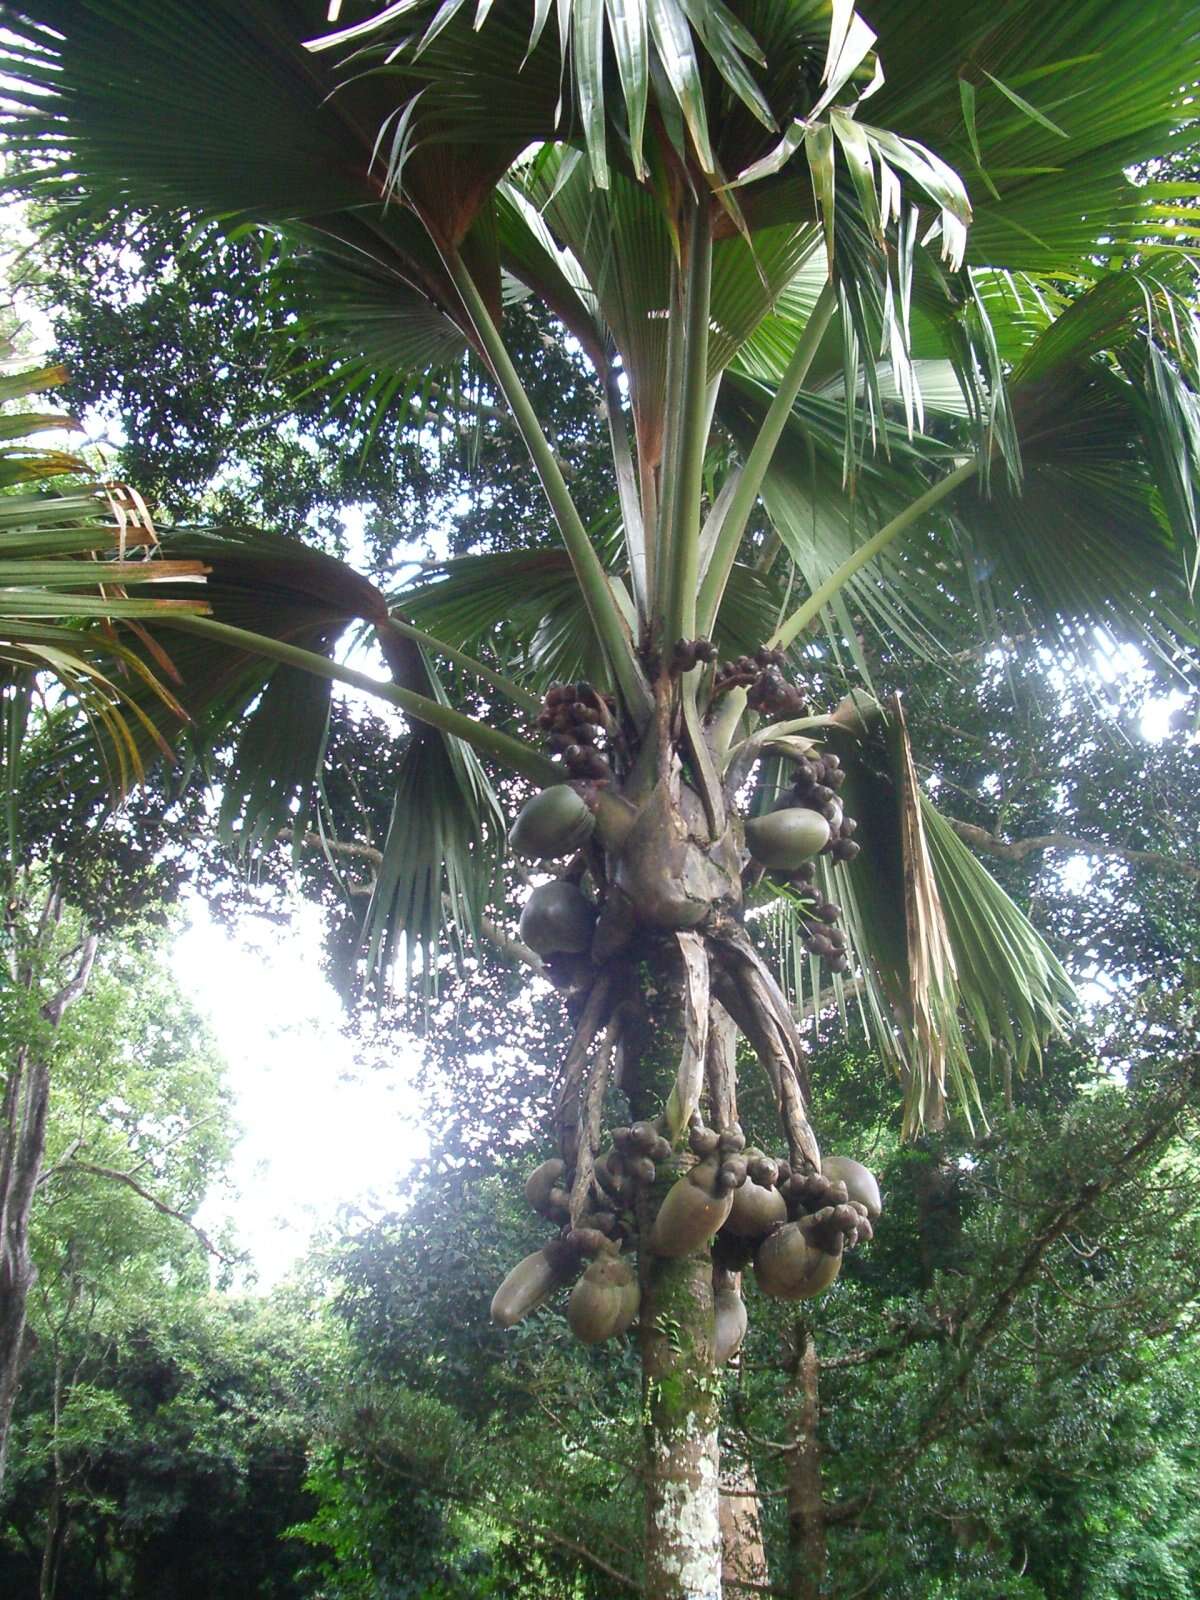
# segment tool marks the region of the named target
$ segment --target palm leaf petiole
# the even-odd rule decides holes
[[[553,511],[585,599],[588,612],[626,704],[634,718],[643,723],[651,714],[651,697],[623,619],[612,594],[607,577],[576,508],[551,445],[547,439],[510,356],[477,287],[459,253],[448,249],[445,254],[446,264],[487,355],[494,374],[508,402]]]
[[[740,474],[716,533],[711,555],[703,575],[696,617],[703,633],[711,630],[753,506],[793,405],[836,308],[837,296],[833,285],[827,282],[823,287]]]
[[[273,638],[204,617],[169,612],[158,619],[159,624],[206,636],[253,653],[361,690],[393,704],[416,719],[464,741],[481,754],[488,755],[512,771],[542,785],[562,781],[563,770],[545,756],[515,738],[425,696],[373,678],[315,652]]]

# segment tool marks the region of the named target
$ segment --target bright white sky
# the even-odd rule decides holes
[[[203,901],[193,895],[188,902],[190,925],[174,945],[175,972],[195,1005],[209,1017],[226,1060],[242,1139],[235,1153],[231,1178],[239,1195],[233,1208],[239,1245],[252,1253],[259,1289],[268,1289],[303,1255],[315,1233],[333,1221],[340,1207],[351,1206],[370,1214],[386,1208],[398,1177],[428,1148],[414,1117],[418,1107],[411,1085],[417,1058],[416,1045],[395,1055],[388,1070],[366,1070],[357,1065],[351,1040],[343,1033],[340,1000],[320,973],[320,916],[313,907],[298,906],[289,929],[262,919],[247,919],[236,938],[209,917]],[[209,1198],[199,1217],[202,1226],[217,1227],[231,1211],[228,1193]]]

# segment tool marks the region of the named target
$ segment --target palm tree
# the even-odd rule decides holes
[[[173,530],[169,552],[207,566],[210,616],[169,615],[159,624],[188,714],[205,729],[241,728],[224,818],[244,841],[274,837],[319,772],[331,681],[375,693],[413,719],[364,936],[376,972],[479,936],[500,878],[504,825],[492,774],[533,785],[512,842],[557,875],[532,895],[521,928],[566,996],[573,1027],[559,1077],[556,1162],[530,1188],[560,1232],[502,1288],[494,1313],[510,1322],[589,1261],[570,1312],[585,1338],[638,1322],[645,1394],[646,1594],[651,1600],[719,1594],[717,1372],[743,1325],[739,1273],[757,1253],[759,1284],[790,1298],[816,1293],[870,1230],[871,1195],[825,1166],[809,1119],[797,1006],[851,1003],[903,1084],[906,1131],[941,1121],[948,1091],[978,1110],[972,1065],[999,1048],[1026,1059],[1062,1021],[1070,986],[1050,951],[921,793],[899,697],[874,694],[871,640],[932,652],[1006,614],[1087,655],[1099,629],[1165,655],[1193,640],[1200,435],[1185,189],[1128,179],[1127,171],[1182,144],[1180,66],[1195,58],[1197,14],[1181,0],[1151,7],[889,0],[663,0],[398,1],[354,9],[336,32],[312,0],[27,0],[3,8],[14,102],[9,136],[39,195],[98,211],[163,207],[269,239],[269,292],[289,296],[297,341],[340,396],[387,408],[431,389],[453,397],[464,362],[484,371],[525,444],[561,546],[465,558],[392,598],[324,554],[258,531]],[[502,332],[506,302],[532,295],[587,363],[611,441],[611,517],[587,527]],[[736,1032],[766,1070],[786,1145],[784,1162],[738,1154]],[[171,705],[138,690],[129,735],[145,755],[180,732]],[[349,627],[373,629],[393,679],[382,684],[335,658]],[[601,1128],[611,1080],[636,1119],[605,1152]],[[756,1185],[763,1216],[738,1237],[722,1226]],[[807,698],[839,678],[856,686],[835,708]],[[451,696],[439,662],[476,687]]]

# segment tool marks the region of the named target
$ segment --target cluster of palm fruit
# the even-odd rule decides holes
[[[612,777],[610,762],[604,748],[616,734],[615,701],[602,695],[587,681],[570,684],[553,684],[547,692],[536,725],[545,734],[551,749],[560,755],[567,770],[573,778],[604,780]]]
[[[687,1134],[692,1163],[675,1178],[640,1236],[636,1200],[648,1198],[664,1164],[685,1161],[653,1123],[641,1122],[613,1131],[611,1147],[594,1161],[591,1190],[598,1206],[570,1226],[570,1173],[561,1157],[545,1161],[528,1176],[525,1193],[534,1211],[562,1226],[558,1236],[517,1264],[497,1290],[491,1306],[492,1319],[505,1328],[515,1324],[575,1277],[566,1313],[572,1330],[584,1343],[595,1343],[626,1331],[637,1318],[640,1296],[636,1272],[621,1250],[631,1244],[664,1259],[682,1258],[712,1241],[717,1274],[715,1352],[718,1365],[736,1355],[748,1323],[736,1275],[752,1264],[758,1288],[771,1297],[799,1301],[825,1292],[838,1277],[846,1251],[870,1239],[882,1206],[877,1182],[867,1167],[847,1158],[825,1157],[820,1172],[793,1172],[789,1164],[747,1146],[741,1127],[707,1128],[696,1115]]]
[[[818,893],[816,856],[849,862],[859,850],[838,795],[845,780],[838,758],[801,745],[793,785],[772,812],[738,823],[732,802],[745,775],[734,765],[726,776],[726,821],[719,836],[706,837],[702,801],[685,779],[674,802],[663,777],[650,795],[621,792],[634,757],[610,700],[580,681],[551,686],[537,720],[565,770],[563,778],[525,802],[509,834],[513,850],[527,860],[561,864],[558,876],[532,890],[521,915],[520,938],[544,959],[551,979],[579,997],[577,1027],[559,1093],[560,1154],[529,1175],[528,1200],[557,1230],[556,1237],[517,1265],[496,1292],[491,1314],[504,1327],[516,1323],[557,1288],[574,1281],[567,1314],[576,1335],[589,1344],[625,1331],[638,1317],[640,1282],[628,1256],[637,1250],[645,1273],[653,1259],[680,1259],[713,1244],[717,1356],[723,1362],[735,1352],[747,1325],[738,1275],[752,1264],[760,1289],[775,1297],[803,1300],[830,1287],[848,1249],[869,1238],[880,1195],[871,1174],[853,1162],[821,1159],[804,1117],[796,1071],[800,1048],[785,1000],[760,968],[741,922],[742,890],[765,871],[798,891],[810,951],[838,972],[847,970],[846,937],[836,926],[841,908]],[[609,1148],[601,1149],[599,1114],[610,1057],[622,1039],[621,998],[611,962],[626,947],[654,950],[668,933],[689,937],[729,986],[719,994],[739,1024],[765,1016],[766,1050],[793,1165],[750,1148],[716,1079],[709,1087],[711,1105],[726,1105],[726,1126],[706,1127],[697,1113],[686,1127],[641,1121],[613,1131]],[[767,720],[805,712],[805,692],[785,677],[783,653],[764,648],[712,671],[709,706],[729,689],[744,687],[751,707]],[[672,677],[716,662],[712,642],[679,640],[669,662]],[[609,1043],[588,1058],[601,1027]],[[629,1093],[618,1053],[616,1087]]]
[[[717,657],[717,648],[710,639],[699,638],[692,640],[681,639],[676,642],[672,654],[670,666],[672,674],[676,676],[693,669],[697,666],[714,662]]]
[[[743,655],[719,667],[714,678],[712,696],[714,700],[731,689],[743,687],[747,689],[747,703],[751,710],[769,717],[799,717],[806,712],[808,704],[804,689],[783,677],[787,663],[784,652],[761,647],[753,656]]]

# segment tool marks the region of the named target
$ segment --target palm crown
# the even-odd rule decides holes
[[[12,47],[30,89],[10,136],[36,165],[36,186],[100,208],[161,205],[266,231],[280,243],[272,280],[341,393],[393,404],[420,376],[479,359],[513,410],[565,548],[560,559],[473,558],[392,599],[327,557],[257,531],[173,531],[171,553],[205,562],[213,621],[172,618],[171,654],[190,713],[212,729],[248,716],[224,815],[251,841],[277,829],[317,768],[339,643],[352,622],[373,625],[393,675],[385,694],[417,720],[367,930],[373,961],[437,944],[445,921],[474,932],[493,886],[501,818],[480,754],[541,785],[571,777],[641,807],[659,782],[696,791],[712,840],[723,835],[738,785],[757,770],[756,810],[772,805],[810,738],[840,755],[859,804],[873,804],[865,772],[884,762],[891,816],[865,831],[835,870],[867,981],[863,1015],[908,1077],[910,1126],[938,1101],[947,1068],[969,1083],[961,1004],[979,1043],[1029,1051],[1055,1024],[1067,985],[1045,947],[917,792],[900,716],[860,705],[830,728],[763,695],[770,673],[696,668],[678,642],[714,636],[725,656],[777,650],[786,672],[801,668],[815,626],[872,690],[863,629],[930,651],[980,613],[977,571],[1057,637],[1076,643],[1095,621],[1162,651],[1187,632],[1196,552],[1194,330],[1184,299],[1190,269],[1167,242],[1184,191],[1126,178],[1131,163],[1176,141],[1177,73],[1194,22],[1181,4],[1150,20],[1083,5],[1050,23],[1033,7],[957,6],[931,30],[914,4],[682,4],[488,5],[395,3],[328,32],[313,5],[164,4],[151,24],[101,0],[69,5],[7,7],[25,45]],[[585,526],[500,333],[504,298],[517,287],[546,305],[587,357],[608,421],[618,538]],[[451,705],[435,674],[446,655],[527,716],[557,679],[593,679],[612,705],[606,754],[551,729],[559,760]],[[176,707],[146,684],[125,739],[145,753],[180,732]],[[776,901],[773,920],[792,941],[813,933],[801,890]]]

